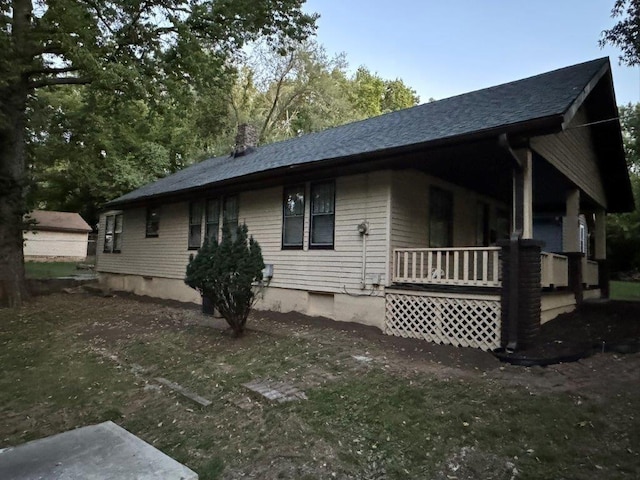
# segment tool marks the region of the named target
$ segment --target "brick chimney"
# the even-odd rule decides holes
[[[236,136],[235,147],[233,154],[234,157],[239,157],[251,152],[257,147],[258,141],[258,134],[256,128],[250,124],[244,123],[239,125]]]

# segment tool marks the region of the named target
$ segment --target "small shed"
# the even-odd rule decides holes
[[[34,210],[26,217],[29,227],[24,233],[24,256],[26,261],[85,261],[87,256],[88,237],[92,229],[78,213],[53,211]]]

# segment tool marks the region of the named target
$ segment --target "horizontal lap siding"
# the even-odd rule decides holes
[[[391,248],[401,248],[424,247],[428,246],[428,201],[429,187],[427,174],[416,171],[400,171],[393,174],[391,207],[392,211],[391,220]]]
[[[88,233],[72,232],[57,232],[40,230],[38,231],[29,231],[24,233],[24,256],[34,256],[53,257],[57,256],[64,257],[85,257],[87,254],[87,249]]]
[[[304,250],[281,250],[283,187],[243,193],[240,199],[240,218],[246,222],[250,232],[261,246],[265,263],[274,265],[274,275],[270,286],[285,288],[296,288],[339,293],[345,289],[359,291],[362,263],[362,239],[356,227],[362,220],[369,223],[370,233],[367,238],[367,283],[369,287],[374,275],[384,275],[386,267],[386,234],[388,211],[388,185],[390,173],[384,171],[338,178],[336,182],[335,221],[335,246],[333,250],[308,250],[309,220],[309,193],[307,188],[305,209]]]
[[[121,253],[103,253],[105,220],[105,215],[100,216],[99,235],[97,247],[98,259],[98,270],[104,272],[183,279],[185,275],[185,271],[190,253],[195,253],[187,249],[188,235],[188,202],[182,202],[163,205],[161,209],[160,225],[158,237],[145,238],[146,222],[146,208],[131,209],[123,211],[123,226],[122,249]]]
[[[596,156],[589,127],[578,127],[589,122],[583,106],[571,122],[567,130],[557,134],[531,138],[531,145],[534,150],[541,155],[599,204],[606,207],[606,199]]]
[[[241,193],[239,197],[239,220],[247,224],[250,233],[260,243],[265,263],[274,265],[274,276],[270,286],[332,292],[359,289],[362,264],[362,240],[356,225],[365,220],[369,222],[370,232],[367,238],[367,282],[369,288],[375,275],[382,275],[383,282],[386,268],[387,243],[386,239],[390,174],[386,171],[338,178],[336,184],[335,250],[308,250],[309,220],[309,192],[307,187],[305,207],[305,250],[281,250],[283,187],[278,187]],[[122,253],[103,253],[105,216],[100,219],[100,237],[98,241],[98,270],[104,272],[175,278],[183,278],[190,251],[187,250],[188,232],[188,203],[184,202],[162,206],[159,238],[145,238],[145,208],[124,210]]]

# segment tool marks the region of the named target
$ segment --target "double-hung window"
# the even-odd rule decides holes
[[[238,218],[239,217],[238,210],[238,196],[230,196],[224,198],[223,207],[223,230],[229,233],[233,241],[237,237]]]
[[[283,208],[283,221],[282,244],[283,248],[303,248],[304,229],[305,195],[305,185],[291,186],[284,189]]]
[[[105,221],[105,227],[103,253],[120,253],[122,246],[123,216],[120,212],[120,214],[111,214],[106,216]]]
[[[335,202],[335,184],[332,180],[331,182],[326,182],[311,184],[310,236],[309,248],[334,248]]]
[[[215,240],[217,243],[218,237],[220,218],[220,199],[208,199],[206,205],[206,227],[205,231],[206,239],[209,241]]]
[[[146,220],[146,237],[159,237],[160,213],[160,207],[150,207],[147,209]]]
[[[429,198],[429,212],[430,216],[429,221],[429,246],[435,248],[449,247],[453,246],[453,196],[451,192],[435,187],[431,187]]]
[[[203,214],[202,201],[190,202],[189,213],[189,225],[188,248],[191,249],[199,249],[202,243],[202,222]]]

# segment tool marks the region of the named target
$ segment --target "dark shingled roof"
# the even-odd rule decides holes
[[[601,58],[528,78],[385,114],[380,116],[271,144],[261,146],[245,156],[235,158],[228,156],[208,159],[122,196],[110,202],[108,207],[198,188],[241,177],[280,168],[360,155],[372,154],[414,145],[427,145],[432,142],[458,139],[488,131],[495,135],[496,129],[515,126],[556,116],[559,126],[565,113],[593,78],[609,63],[608,58]]]

